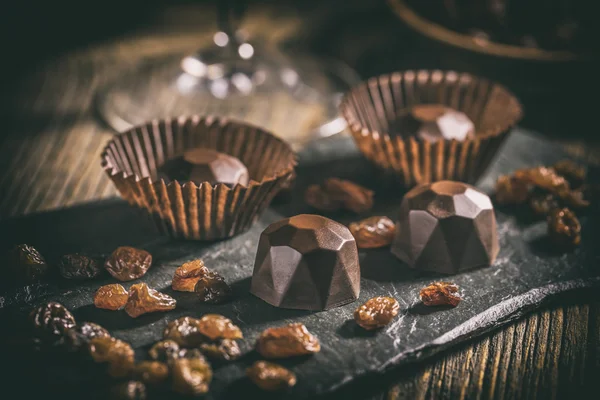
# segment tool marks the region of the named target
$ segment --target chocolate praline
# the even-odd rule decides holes
[[[490,198],[484,193],[467,184],[451,181],[441,181],[430,184],[418,186],[407,193],[401,203],[395,238],[391,249],[392,253],[415,269],[450,274],[478,267],[492,265],[498,253],[499,247],[494,210]]]
[[[180,157],[167,161],[163,166],[159,168],[159,177],[169,181],[176,180],[182,182],[187,181],[191,181],[198,185],[204,182],[208,182],[212,184],[222,183],[231,186],[238,184],[247,185],[249,181],[249,174],[245,165],[236,157],[207,148],[196,148],[187,151]]]
[[[392,134],[404,137],[414,137],[427,140],[434,142],[440,140],[450,140],[454,139],[460,141],[474,137],[475,133],[475,128],[473,123],[466,114],[443,105],[435,104],[421,104],[400,111],[398,118],[392,122],[389,129]]]
[[[357,247],[354,238],[346,226],[322,216],[302,214],[276,222],[265,229],[260,238],[251,285],[251,293],[272,305],[284,308],[314,310],[325,310],[357,300],[360,289],[360,272]]]

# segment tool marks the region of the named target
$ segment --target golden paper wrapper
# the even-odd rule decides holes
[[[196,240],[211,240],[231,237],[249,228],[266,208],[277,193],[293,177],[296,158],[289,145],[265,130],[243,123],[215,117],[192,116],[153,121],[115,136],[106,146],[101,156],[102,166],[121,194],[129,203],[147,211],[152,217],[161,232],[176,238]],[[250,177],[248,185],[237,184],[233,187],[222,184],[183,182],[174,181],[167,183],[158,176],[158,170],[166,161],[180,156],[187,150],[200,147],[213,149],[237,157],[248,169]]]
[[[399,72],[372,78],[354,88],[344,96],[340,107],[358,148],[366,157],[377,165],[398,175],[407,187],[440,180],[453,180],[474,183],[484,172],[511,129],[522,117],[522,107],[517,98],[502,85],[464,73],[420,70]],[[432,141],[416,137],[405,138],[389,133],[390,124],[400,115],[402,110],[419,104],[442,104],[465,113],[475,124],[475,138],[460,141],[443,139]]]

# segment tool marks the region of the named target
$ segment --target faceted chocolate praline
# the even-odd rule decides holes
[[[427,140],[434,142],[440,140],[450,140],[454,139],[460,141],[474,137],[475,133],[475,129],[473,123],[466,114],[443,105],[435,104],[421,104],[405,110],[401,110],[397,119],[391,123],[390,130],[392,134],[398,135],[406,138],[410,137],[414,137]]]
[[[497,256],[499,248],[494,210],[490,198],[485,194],[471,186],[463,183],[450,181],[440,181],[434,183],[420,186],[413,189],[406,194],[401,204],[395,238],[391,249],[393,254],[414,268],[422,270],[451,274],[478,267],[491,265]]]
[[[176,180],[182,182],[191,181],[198,185],[204,182],[208,182],[212,184],[222,183],[231,186],[235,186],[236,184],[247,185],[249,181],[249,174],[247,169],[243,163],[237,158],[230,155],[206,148],[196,148],[187,151],[180,157],[167,161],[159,170],[159,176],[168,181]]]
[[[318,215],[303,214],[282,220],[272,224],[263,231],[259,242],[251,285],[251,292],[268,303],[278,307],[295,309],[324,310],[336,307],[354,301],[358,298],[360,287],[360,272],[357,247],[355,240],[348,228],[337,222]]]

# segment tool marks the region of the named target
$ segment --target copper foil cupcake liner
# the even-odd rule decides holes
[[[344,96],[340,107],[358,148],[366,157],[377,165],[399,176],[406,187],[441,180],[454,180],[474,183],[484,172],[512,128],[522,117],[522,107],[517,98],[502,85],[464,73],[420,70],[399,72],[372,78],[354,88]],[[404,138],[389,132],[390,125],[399,115],[401,110],[420,104],[442,104],[465,113],[474,122],[476,134],[474,138],[461,141],[447,140],[430,141],[416,137]]]
[[[153,121],[115,136],[106,146],[101,156],[102,166],[125,200],[149,213],[162,233],[177,238],[197,240],[211,240],[231,237],[249,228],[270,203],[273,198],[289,181],[294,173],[297,158],[288,144],[266,131],[250,125],[221,118],[192,116]],[[237,157],[247,167],[250,177],[248,185],[237,185],[230,187],[222,183],[214,185],[207,182],[197,185],[192,182],[164,181],[158,174],[158,170],[166,161],[180,156],[187,150],[200,147],[213,149]]]

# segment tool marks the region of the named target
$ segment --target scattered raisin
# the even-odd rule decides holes
[[[551,168],[542,166],[537,167],[521,169],[514,172],[514,178],[520,181],[525,182],[546,190],[552,193],[558,193],[562,191],[569,191],[569,184],[565,178],[557,174],[555,170]]]
[[[150,288],[144,283],[139,283],[131,286],[129,290],[129,296],[125,308],[128,315],[134,318],[146,313],[173,310],[176,306],[176,300],[169,296],[156,290]]]
[[[183,358],[173,361],[172,374],[173,390],[178,393],[185,395],[200,395],[208,392],[210,383],[212,379],[212,371],[209,364],[203,359],[193,358],[194,359]]]
[[[241,351],[238,344],[235,340],[229,339],[222,339],[217,341],[205,343],[200,344],[200,351],[210,359],[215,360],[228,361],[236,359],[240,357]]]
[[[134,366],[134,351],[129,344],[120,340],[110,337],[97,337],[90,340],[88,348],[91,356],[95,362],[102,363],[108,363],[108,374],[113,377],[124,377],[130,373]]]
[[[65,335],[76,326],[75,319],[69,310],[58,302],[50,302],[34,309],[30,314],[30,318],[33,324],[34,332],[36,337],[49,344],[54,344],[60,341],[64,340]]]
[[[462,299],[458,293],[459,288],[456,284],[449,282],[435,282],[420,290],[420,295],[421,301],[427,306],[432,306],[449,305],[453,307],[457,306]]]
[[[22,280],[31,281],[37,280],[45,276],[49,272],[49,267],[44,258],[34,247],[26,244],[21,244],[16,246],[15,246],[9,254],[9,260],[10,268],[15,277]]]
[[[579,220],[573,212],[567,208],[555,209],[548,217],[548,234],[553,243],[564,248],[571,248],[580,244],[581,240],[581,226]]]
[[[126,382],[120,383],[113,386],[111,390],[111,394],[110,398],[117,400],[146,400],[146,389],[145,385],[141,382],[137,381],[128,381]]]
[[[277,364],[265,361],[256,361],[252,366],[246,369],[246,374],[260,389],[267,391],[278,391],[293,387],[296,383],[296,377],[294,373],[287,369]]]
[[[108,258],[105,263],[105,267],[110,274],[115,278],[121,281],[130,281],[144,276],[150,267],[152,262],[152,257],[150,253],[144,250],[124,246],[122,247],[118,247]]]
[[[207,338],[211,340],[222,339],[242,339],[243,335],[239,327],[234,324],[231,320],[221,315],[215,314],[206,314],[199,320],[198,325],[199,332]]]
[[[68,331],[65,336],[65,343],[69,350],[77,350],[88,344],[91,339],[98,337],[109,337],[111,336],[108,330],[97,324],[89,322],[85,322],[78,325],[74,328]]]
[[[310,333],[302,323],[293,323],[282,327],[269,328],[262,332],[256,343],[256,349],[260,355],[266,358],[285,358],[295,356],[315,353],[320,351],[320,344],[318,339]]]
[[[171,340],[183,347],[196,347],[206,339],[200,331],[200,320],[190,317],[182,317],[170,322],[164,330],[163,337],[166,340]]]
[[[61,257],[58,263],[58,268],[61,275],[67,279],[91,279],[97,277],[102,271],[101,265],[100,265],[93,259],[84,255],[76,254],[69,254]]]
[[[183,358],[192,359],[200,359],[205,360],[205,358],[203,354],[200,349],[195,348],[191,349],[185,349],[185,348],[180,350],[175,359]]]
[[[329,178],[321,185],[310,185],[305,193],[305,200],[308,204],[317,209],[323,211],[335,211],[342,208],[358,213],[369,211],[373,206],[373,198],[374,192],[350,181],[336,178]]]
[[[546,193],[532,196],[529,201],[530,206],[533,212],[538,216],[547,216],[551,211],[559,206],[558,202],[554,195]]]
[[[527,183],[510,176],[500,176],[496,182],[495,195],[496,201],[500,204],[505,205],[522,204],[528,200],[530,193],[530,188]]]
[[[320,185],[315,184],[308,187],[305,193],[305,202],[309,205],[318,210],[323,211],[335,211],[339,210],[343,206],[339,201],[333,200],[331,196],[327,193],[324,190]]]
[[[358,325],[367,330],[374,330],[388,325],[399,312],[399,305],[395,298],[379,296],[370,299],[355,310],[354,315],[354,319]]]
[[[173,290],[180,291],[193,292],[196,284],[202,275],[206,274],[209,270],[204,265],[203,260],[196,260],[185,263],[176,269],[172,282],[172,286]]]
[[[569,160],[562,160],[553,165],[553,169],[560,175],[564,177],[569,183],[571,188],[576,189],[582,186],[586,179],[586,168]]]
[[[329,178],[324,182],[323,186],[326,192],[335,200],[339,201],[345,209],[358,213],[367,212],[373,207],[373,198],[374,192],[350,181],[336,178]]]
[[[395,223],[387,217],[383,216],[373,216],[357,222],[349,224],[350,231],[354,237],[358,248],[376,248],[388,246],[392,243],[395,233]]]
[[[168,377],[169,373],[169,369],[167,365],[161,362],[157,361],[142,361],[135,366],[133,370],[133,374],[134,378],[139,380],[147,384],[159,384],[165,381]]]
[[[101,287],[97,290],[94,296],[94,305],[98,308],[112,310],[118,310],[123,308],[127,302],[129,295],[127,291],[122,285],[118,284],[109,284]]]
[[[215,272],[208,272],[201,276],[195,286],[194,290],[201,302],[213,304],[219,304],[227,301],[231,298],[232,292],[230,286],[227,284],[222,276]]]
[[[164,362],[169,362],[174,359],[177,358],[180,350],[179,344],[172,340],[163,340],[155,343],[149,351],[149,356],[154,360]]]

